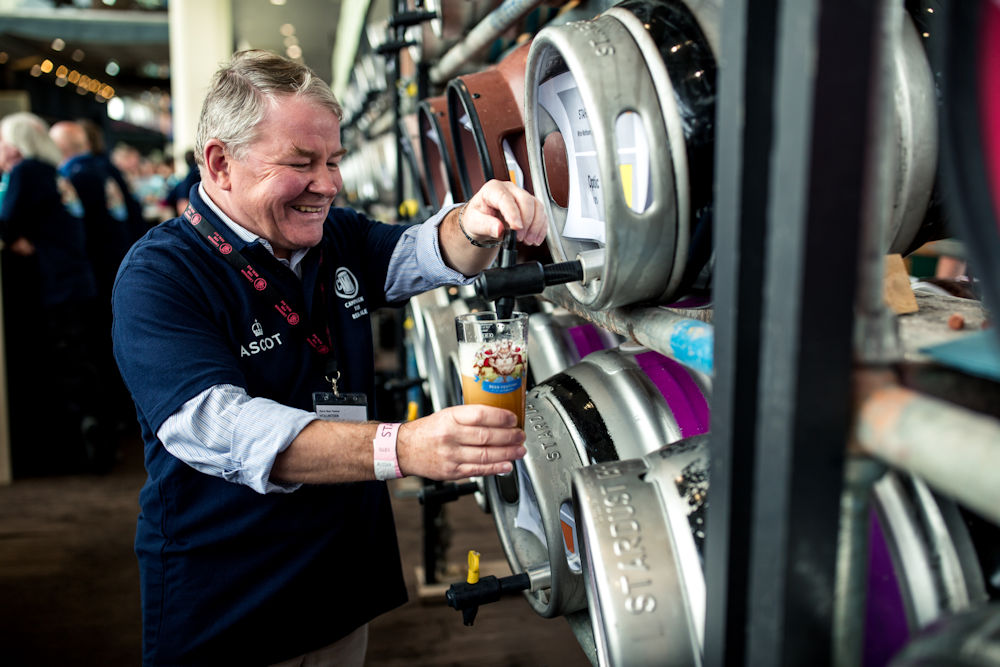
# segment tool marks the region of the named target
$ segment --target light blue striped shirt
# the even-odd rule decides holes
[[[268,399],[250,397],[244,388],[223,384],[212,386],[186,402],[166,420],[157,432],[157,436],[169,453],[201,472],[248,486],[259,493],[295,491],[299,484],[276,484],[269,479],[274,460],[308,424],[317,418],[313,412],[289,407]],[[422,224],[413,226],[404,231],[391,256],[385,288],[388,301],[401,301],[444,284],[469,284],[473,280],[446,266],[441,256],[437,228],[452,206],[444,209]],[[234,233],[247,242],[257,240],[273,254],[271,244],[224,215],[200,185],[200,194],[206,203]],[[288,260],[278,259],[301,278],[301,262],[307,251],[299,249]]]

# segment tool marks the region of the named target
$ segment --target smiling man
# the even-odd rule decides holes
[[[240,52],[216,74],[203,106],[195,149],[203,182],[192,189],[186,214],[153,228],[128,254],[118,275],[113,295],[115,356],[135,402],[143,436],[148,480],[141,493],[136,542],[142,585],[144,664],[182,665],[255,664],[363,664],[368,621],[406,601],[386,481],[407,474],[445,480],[506,472],[523,453],[524,435],[508,410],[460,405],[403,425],[367,422],[362,405],[375,397],[370,312],[439,285],[466,283],[492,262],[505,221],[529,245],[543,242],[546,225],[540,202],[511,184],[491,181],[464,206],[443,210],[422,225],[407,227],[379,223],[331,204],[341,185],[340,108],[327,86],[306,67],[263,51]]]

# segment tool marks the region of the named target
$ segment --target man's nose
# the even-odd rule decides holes
[[[314,172],[311,184],[312,191],[331,197],[338,193],[342,186],[342,178],[340,174],[339,168],[331,170],[326,165],[322,165]]]

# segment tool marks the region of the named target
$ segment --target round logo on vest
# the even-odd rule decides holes
[[[359,288],[358,281],[350,270],[343,267],[336,269],[335,278],[335,291],[336,295],[343,299],[348,300],[353,298],[358,294]]]

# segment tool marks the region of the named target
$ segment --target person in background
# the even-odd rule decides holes
[[[135,422],[133,406],[115,365],[111,344],[111,289],[120,264],[127,251],[138,238],[135,234],[137,226],[130,222],[129,192],[123,190],[109,168],[110,162],[94,154],[85,128],[76,121],[61,121],[54,124],[48,133],[61,152],[63,160],[58,173],[72,184],[80,199],[87,241],[87,253],[97,281],[97,300],[95,317],[98,318],[100,355],[97,360],[107,384],[107,411],[114,416],[116,430],[122,431]],[[107,451],[105,459],[107,466],[116,459],[116,451]]]
[[[85,131],[92,155],[103,165],[125,195],[125,201],[128,213],[129,235],[136,239],[142,236],[149,227],[144,218],[142,208],[126,178],[108,155],[103,132],[100,126],[94,121],[87,119],[80,119],[76,121]]]
[[[71,182],[80,199],[87,236],[88,251],[98,284],[99,298],[109,304],[111,288],[120,263],[128,249],[139,237],[133,237],[128,219],[129,213],[126,201],[127,193],[123,191],[106,166],[105,162],[93,154],[86,132],[79,123],[72,121],[61,121],[54,124],[50,130],[50,136],[59,148],[63,159],[59,167],[59,174]]]
[[[45,321],[46,357],[39,360],[39,371],[49,387],[47,411],[55,428],[47,430],[55,445],[51,459],[58,459],[58,447],[70,445],[70,456],[81,455],[82,461],[98,467],[105,466],[110,443],[107,420],[102,418],[105,386],[98,367],[95,363],[98,331],[95,320],[97,288],[94,273],[86,252],[86,233],[82,220],[69,213],[66,203],[78,202],[73,186],[57,175],[56,164],[62,159],[59,150],[49,137],[46,122],[31,113],[19,112],[4,117],[0,124],[0,150],[4,170],[9,172],[9,181],[0,211],[0,235],[8,251],[24,258],[34,258],[37,262],[39,280],[38,289]]]
[[[331,207],[341,184],[340,106],[328,86],[305,66],[265,51],[238,52],[214,77],[202,106],[195,151],[202,177],[183,216],[158,225],[130,250],[117,277],[113,298],[115,355],[141,420],[148,480],[141,492],[136,544],[142,591],[144,664],[364,664],[368,622],[407,600],[386,480],[410,474],[443,481],[508,472],[525,451],[514,413],[490,406],[458,405],[404,424],[372,422],[375,386],[371,312],[442,284],[468,284],[494,260],[506,223],[530,246],[542,243],[547,226],[541,202],[508,182],[490,181],[464,205],[445,208],[420,226],[378,224],[353,210]],[[365,397],[372,413],[357,408]]]
[[[173,210],[175,210],[177,215],[181,215],[187,207],[191,188],[201,181],[200,173],[193,150],[189,150],[185,152],[185,161],[188,171],[184,178],[179,181],[171,190],[167,197],[166,203]]]

